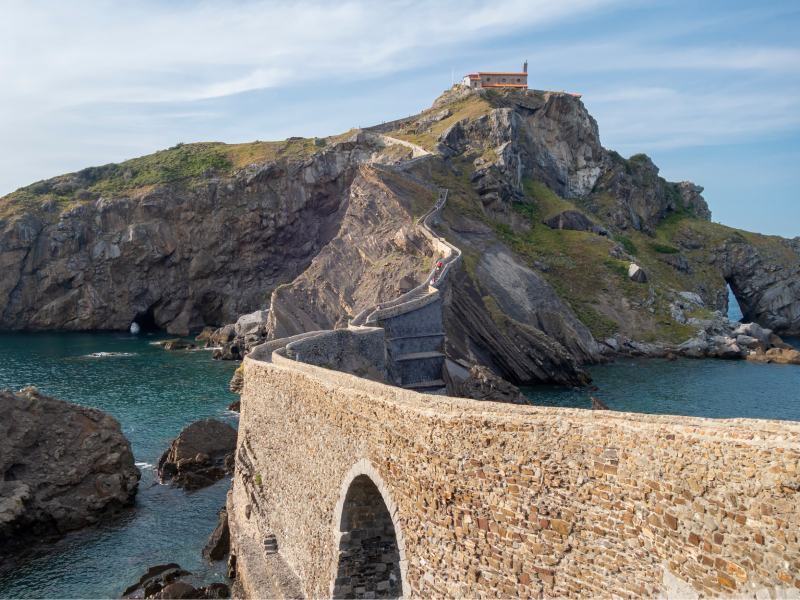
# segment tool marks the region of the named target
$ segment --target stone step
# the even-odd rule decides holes
[[[276,538],[274,534],[270,534],[265,537],[263,541],[263,544],[265,555],[270,555],[278,553],[278,547]]]
[[[432,388],[439,389],[447,386],[444,381],[440,379],[436,380],[433,380],[415,383],[401,386],[405,389],[414,390]]]
[[[400,355],[394,358],[395,361],[407,361],[441,357],[444,358],[445,354],[438,352],[423,352],[419,353],[413,353]]]

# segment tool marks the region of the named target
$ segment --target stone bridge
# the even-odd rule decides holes
[[[318,366],[327,354],[355,348],[380,367],[385,331],[380,328],[363,328],[308,334],[264,344],[246,357],[236,469],[228,505],[238,580],[246,597],[333,597],[356,598],[411,597],[722,597],[792,598],[800,592],[800,495],[797,477],[800,457],[800,423],[742,419],[724,420],[507,405],[430,395],[374,382]]]

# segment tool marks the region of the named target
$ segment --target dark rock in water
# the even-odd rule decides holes
[[[235,453],[232,452],[225,457],[224,461],[225,469],[227,473],[232,475],[235,470]]]
[[[226,584],[222,583],[213,583],[204,587],[198,588],[198,592],[204,595],[200,596],[209,599],[225,599],[231,597],[230,587]]]
[[[601,401],[593,397],[590,397],[591,401],[591,410],[610,410],[608,406],[606,405]]]
[[[172,480],[181,485],[187,491],[194,491],[214,484],[225,476],[225,471],[221,467],[215,466],[205,468],[201,468],[196,470],[190,468],[186,469],[179,468],[177,476]]]
[[[196,588],[179,578],[192,574],[182,569],[175,563],[150,567],[137,583],[127,588],[122,594],[122,598],[137,598],[142,599],[146,598],[169,599],[213,599],[230,597],[230,589],[225,583],[212,583],[204,587]]]
[[[212,354],[212,358],[218,360],[242,360],[242,355],[240,354],[238,346],[230,344],[224,346],[221,348],[215,349]]]
[[[205,597],[199,595],[198,590],[186,582],[178,581],[167,586],[160,592],[154,596],[154,598],[161,599],[183,599],[200,598]]]
[[[212,560],[221,560],[230,550],[230,531],[228,521],[227,509],[223,508],[219,514],[219,521],[207,544],[202,551],[202,556],[207,559]]]
[[[11,550],[25,546],[34,538],[38,540],[94,524],[121,508],[133,504],[141,473],[135,465],[130,443],[122,434],[119,422],[107,413],[40,394],[35,387],[28,387],[15,394],[8,388],[0,392],[0,471],[4,475],[0,483],[0,550]]]
[[[162,455],[158,465],[158,475],[163,480],[169,480],[188,490],[195,490],[212,484],[224,477],[224,471],[221,467],[226,457],[235,450],[238,435],[235,429],[229,425],[213,419],[196,422],[184,428],[178,437]]]
[[[594,385],[591,385],[586,388],[587,391],[599,391],[599,389],[598,387]]]
[[[227,410],[233,411],[236,412],[240,412],[241,402],[240,400],[237,400],[228,405]]]
[[[242,393],[244,383],[243,372],[239,368],[234,374],[230,383],[230,390],[235,393],[240,394]]]
[[[487,367],[476,365],[471,368],[469,377],[465,382],[458,377],[453,378],[456,396],[488,401],[526,405],[530,404],[517,387],[495,374]]]
[[[138,582],[129,587],[122,593],[122,597],[148,597],[160,591],[165,585],[169,585],[174,582],[177,578],[191,573],[181,569],[177,563],[171,563],[163,565],[159,565],[148,568],[144,575],[140,578]],[[141,589],[143,594],[134,595],[134,592]]]
[[[183,349],[195,348],[195,345],[178,338],[175,339],[161,342],[157,343],[165,348],[164,349],[170,350]]]

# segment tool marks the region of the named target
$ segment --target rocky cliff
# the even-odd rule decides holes
[[[181,334],[206,325],[222,325],[265,305],[276,286],[294,279],[307,268],[313,258],[338,232],[349,198],[349,187],[360,163],[386,158],[385,147],[367,142],[341,141],[320,149],[303,140],[287,142],[281,149],[295,150],[291,158],[275,156],[275,160],[236,165],[260,152],[273,159],[276,149],[255,147],[241,157],[242,148],[208,144],[172,149],[152,165],[133,161],[40,182],[3,199],[0,226],[0,328],[15,330],[127,329],[133,321]],[[196,170],[171,172],[170,159],[197,162]],[[149,169],[166,181],[160,185],[148,184]],[[22,208],[33,209],[20,216]]]
[[[432,204],[436,188],[448,187],[451,196],[438,232],[464,251],[464,265],[443,298],[448,353],[467,362],[489,363],[512,382],[555,381],[566,363],[591,364],[615,355],[614,334],[664,351],[693,337],[698,330],[673,312],[681,292],[695,293],[702,301],[691,316],[702,320],[727,309],[727,283],[738,296],[746,317],[780,333],[800,333],[800,262],[797,243],[715,225],[698,184],[665,182],[650,158],[640,153],[626,159],[601,145],[598,124],[573,95],[520,90],[466,93],[457,88],[441,97],[422,115],[381,126],[382,135],[364,132],[334,138],[239,145],[195,144],[34,184],[0,200],[0,327],[7,329],[123,329],[133,321],[178,333],[236,322],[242,315],[259,311],[214,341],[242,340],[242,348],[226,355],[234,359],[261,341],[316,329],[340,328],[363,307],[391,299],[421,282],[436,256],[412,224]],[[627,277],[632,262],[638,266],[636,282]],[[420,146],[436,153],[426,158]]]

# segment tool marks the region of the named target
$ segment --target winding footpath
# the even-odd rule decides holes
[[[425,282],[398,298],[364,309],[348,324],[351,329],[377,326],[386,329],[391,348],[395,379],[402,387],[419,391],[433,391],[446,387],[441,372],[446,356],[441,350],[445,339],[441,310],[441,291],[451,272],[461,262],[461,251],[436,233],[432,227],[440,218],[447,201],[448,189],[440,189],[437,202],[416,224],[421,232],[431,243],[438,258]]]

